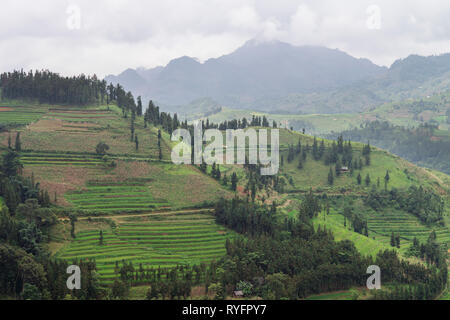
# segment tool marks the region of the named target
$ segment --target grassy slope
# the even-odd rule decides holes
[[[165,162],[158,162],[157,128],[153,127],[144,128],[143,118],[136,119],[135,131],[139,138],[139,151],[135,147],[135,143],[130,141],[130,119],[124,119],[116,106],[65,107],[51,106],[37,106],[21,102],[8,104],[8,109],[16,110],[25,115],[36,108],[43,112],[38,119],[24,127],[19,128],[23,148],[22,157],[25,175],[33,175],[52,196],[56,195],[58,204],[96,212],[139,211],[166,208],[176,209],[201,205],[205,201],[212,201],[227,193],[215,180],[206,177],[193,167],[176,167],[169,162],[171,146],[170,137],[163,132],[162,150]],[[108,153],[109,160],[115,160],[117,164],[116,169],[105,166],[101,157],[95,154],[95,147],[101,140],[110,146]],[[7,146],[9,133],[3,133],[0,137],[0,144]],[[101,193],[92,183],[101,183],[105,190]],[[13,145],[16,133],[14,129],[11,135]],[[136,188],[126,190],[131,183]],[[109,207],[100,204],[110,202]]]
[[[314,221],[315,225],[324,225],[334,231],[337,240],[348,239],[352,240],[361,252],[374,255],[378,250],[389,247],[391,232],[399,233],[401,237],[401,253],[405,252],[415,235],[423,242],[434,229],[437,233],[439,242],[450,244],[450,232],[448,228],[450,221],[450,199],[449,195],[450,183],[450,177],[443,173],[418,167],[401,158],[379,149],[374,148],[371,157],[371,165],[365,167],[360,171],[355,171],[352,177],[348,172],[336,178],[333,186],[328,185],[327,177],[330,167],[324,165],[323,161],[314,161],[309,153],[303,169],[297,169],[299,159],[298,155],[290,164],[285,159],[285,165],[281,168],[281,172],[287,179],[292,178],[294,185],[287,184],[287,190],[293,192],[305,192],[312,188],[317,192],[326,192],[330,195],[339,195],[344,194],[357,200],[352,200],[352,206],[356,212],[364,214],[368,221],[369,229],[369,239],[353,232],[343,227],[343,205],[331,209],[333,213],[324,220],[322,216]],[[380,180],[380,188],[384,188],[384,176],[388,169],[391,178],[388,188],[395,188],[404,190],[413,185],[420,185],[433,189],[441,194],[446,202],[445,214],[447,227],[425,226],[413,215],[389,208],[381,212],[376,212],[364,206],[360,198],[367,194],[376,183],[378,176]],[[280,143],[283,149],[290,144],[296,145],[300,138],[303,146],[307,144],[312,145],[312,137],[289,131],[283,129],[280,136]],[[359,186],[356,182],[357,173],[360,172],[363,180],[368,173],[371,178],[371,186],[367,187],[363,184]],[[358,158],[361,154],[362,144],[352,142],[354,157]],[[287,160],[287,151],[283,151],[284,157]],[[294,193],[290,198],[299,198]],[[326,146],[331,142],[326,141]]]

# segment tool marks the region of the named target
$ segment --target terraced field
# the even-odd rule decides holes
[[[127,211],[127,212],[140,211],[163,207],[169,207],[169,202],[165,199],[154,199],[145,182],[151,182],[151,179],[136,180],[116,183],[108,182],[100,183],[90,182],[87,187],[80,191],[74,191],[67,194],[66,197],[76,207],[83,210],[92,210],[100,212],[104,212]]]
[[[0,107],[0,123],[4,124],[25,125],[29,124],[40,119],[45,113],[43,112],[29,112],[25,113],[19,109],[12,110],[10,111],[5,108]]]
[[[74,259],[96,259],[101,281],[106,284],[112,282],[117,276],[114,270],[116,261],[131,261],[135,267],[141,264],[145,267],[169,267],[184,264],[195,264],[206,263],[219,258],[225,254],[225,242],[227,238],[233,237],[233,234],[216,224],[214,218],[209,214],[202,214],[194,212],[185,212],[181,213],[172,213],[158,214],[142,217],[114,219],[116,226],[103,231],[104,237],[104,245],[99,244],[99,230],[90,230],[82,231],[76,234],[76,239],[57,253],[56,257],[70,261]]]
[[[25,153],[21,153],[21,160],[24,165],[31,166],[53,166],[57,165],[62,166],[95,166],[103,164],[101,157],[96,155],[80,154],[54,153],[23,152]]]
[[[450,243],[450,233],[447,227],[429,227],[421,223],[417,218],[410,214],[400,211],[392,210],[388,213],[384,212],[374,212],[367,216],[369,229],[372,232],[378,235],[385,236],[383,237],[378,237],[380,241],[389,245],[390,240],[390,236],[392,232],[399,234],[402,239],[412,241],[415,236],[422,242],[426,241],[433,230],[436,232],[438,241],[442,243]]]

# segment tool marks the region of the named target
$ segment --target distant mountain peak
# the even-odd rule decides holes
[[[134,91],[136,95],[141,95],[165,105],[173,106],[186,105],[195,100],[208,97],[223,105],[240,108],[253,108],[260,109],[261,105],[266,105],[271,101],[279,101],[292,95],[303,94],[313,94],[338,89],[368,78],[377,77],[386,70],[365,59],[357,59],[340,50],[317,46],[297,46],[277,40],[269,40],[251,39],[232,53],[200,63],[197,59],[185,56],[170,61],[166,66],[147,70],[139,69],[134,71],[138,75],[131,79],[132,71],[128,71],[115,78],[128,89]]]

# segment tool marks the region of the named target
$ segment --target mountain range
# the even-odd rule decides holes
[[[450,54],[426,57],[412,55],[405,59],[398,60],[389,68],[379,66],[366,59],[359,59],[339,50],[312,46],[295,46],[278,41],[262,42],[251,40],[232,53],[200,63],[197,59],[185,56],[171,61],[166,67],[128,69],[116,76],[110,75],[105,78],[108,82],[119,83],[136,95],[140,95],[146,100],[154,100],[166,110],[187,114],[195,111],[212,112],[220,105],[234,108],[283,113],[327,113],[358,112],[367,110],[386,102],[398,99],[423,97],[450,88]]]

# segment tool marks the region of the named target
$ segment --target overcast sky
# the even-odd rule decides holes
[[[356,57],[365,57],[380,65],[390,66],[395,60],[413,54],[429,55],[450,52],[450,1],[446,0],[345,0],[341,1],[329,0],[297,1],[291,0],[88,0],[1,0],[0,13],[0,71],[8,71],[17,68],[49,69],[64,74],[95,73],[102,77],[108,74],[116,74],[127,68],[150,67],[167,64],[171,59],[186,55],[203,60],[232,52],[248,40],[255,38],[261,41],[276,39],[296,45],[320,45],[343,50]]]

